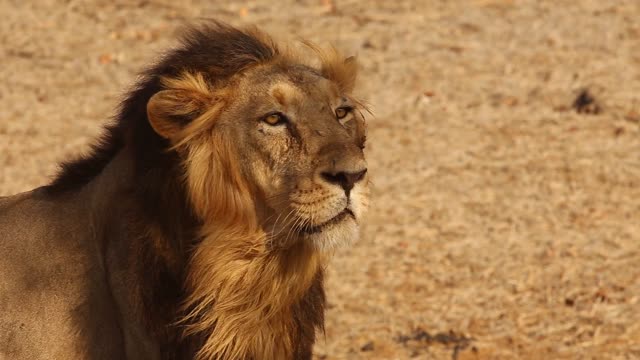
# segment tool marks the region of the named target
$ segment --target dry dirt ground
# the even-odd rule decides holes
[[[352,248],[340,251],[331,265],[328,292],[330,305],[326,334],[316,347],[317,359],[640,359],[640,43],[640,1],[537,1],[533,0],[413,1],[306,0],[302,1],[50,1],[1,0],[0,5],[0,196],[43,185],[55,171],[57,161],[82,151],[111,114],[138,71],[172,43],[180,25],[197,17],[214,17],[238,25],[254,23],[284,39],[307,38],[322,44],[331,42],[347,53],[358,54],[362,65],[360,94],[371,102],[376,116],[370,118],[368,154],[374,182],[374,204],[362,240]],[[574,108],[574,101],[585,88],[590,93]]]

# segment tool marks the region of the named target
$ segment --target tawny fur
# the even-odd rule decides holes
[[[323,271],[334,245],[356,239],[360,218],[368,203],[366,164],[364,159],[365,123],[359,111],[363,106],[351,95],[356,79],[355,59],[342,57],[334,48],[326,51],[308,43],[321,64],[313,68],[302,53],[278,48],[268,36],[256,30],[238,30],[220,23],[193,29],[183,40],[185,45],[147,72],[142,82],[125,101],[116,125],[109,127],[105,139],[93,148],[92,156],[66,164],[59,177],[42,190],[0,201],[0,220],[11,237],[0,244],[11,248],[11,241],[32,242],[39,253],[50,247],[41,234],[34,241],[13,224],[26,221],[32,212],[45,211],[50,216],[39,223],[40,234],[55,227],[54,239],[64,239],[67,233],[61,209],[87,222],[86,234],[78,232],[70,245],[61,240],[59,263],[75,257],[66,246],[76,246],[84,262],[58,278],[86,276],[85,283],[73,284],[74,298],[55,308],[61,318],[73,310],[77,324],[64,324],[66,329],[76,326],[75,338],[90,330],[91,334],[79,341],[68,339],[63,357],[83,357],[233,360],[271,360],[310,359],[316,331],[323,329],[324,310]],[[266,113],[256,113],[255,106],[290,114],[286,125],[270,126],[260,121]],[[38,340],[27,339],[22,346],[25,354],[38,354]],[[348,189],[337,176],[348,172],[361,175]],[[354,108],[347,119],[336,119],[335,110],[347,106]],[[93,286],[102,295],[98,299],[83,294],[83,286]],[[21,285],[0,275],[0,284],[12,289]],[[33,292],[31,308],[37,308],[41,293]],[[43,261],[42,273],[59,265]],[[16,278],[29,271],[11,267]],[[7,255],[0,266],[15,266]],[[49,341],[43,348],[57,344],[55,336]],[[58,350],[39,351],[43,357]],[[99,326],[90,320],[99,314]],[[24,315],[15,310],[12,320]],[[100,332],[107,324],[110,332]]]

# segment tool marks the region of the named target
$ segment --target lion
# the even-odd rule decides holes
[[[189,27],[182,36],[180,44],[142,74],[135,88],[125,97],[116,116],[86,156],[61,164],[61,171],[48,185],[0,200],[0,359],[311,359],[316,333],[323,331],[325,299],[322,274],[334,250],[356,240],[369,202],[369,179],[364,151],[366,138],[365,105],[353,95],[357,70],[356,59],[307,43],[313,52],[281,46],[256,28],[239,29],[214,21]]]

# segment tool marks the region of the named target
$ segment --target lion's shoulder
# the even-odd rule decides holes
[[[109,302],[110,295],[102,281],[105,277],[104,264],[100,263],[101,256],[95,256],[99,247],[95,240],[101,235],[95,233],[88,220],[87,201],[84,194],[66,194],[62,196],[52,196],[42,189],[31,191],[12,196],[0,198],[0,300],[2,311],[0,318],[0,358],[15,359],[72,358],[92,358],[91,349],[97,347],[86,345],[114,346],[114,354],[119,354],[123,344],[112,345],[110,334],[116,334],[118,325]],[[94,329],[87,321],[99,323],[106,340],[100,340],[94,333]]]

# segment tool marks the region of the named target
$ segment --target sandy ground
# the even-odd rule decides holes
[[[320,43],[332,42],[347,53],[358,54],[362,65],[360,94],[371,102],[376,116],[370,119],[368,154],[375,187],[373,208],[362,240],[355,247],[340,252],[331,266],[328,290],[330,304],[326,334],[316,347],[317,359],[640,359],[640,21],[640,1],[537,1],[533,0],[399,1],[312,0],[283,2],[255,1],[32,1],[2,0],[0,8],[0,196],[23,191],[45,183],[54,173],[57,161],[82,151],[109,117],[139,70],[172,43],[178,26],[196,17],[214,17],[239,25],[252,22],[285,39],[304,37]],[[571,104],[582,89],[588,89],[595,102],[578,112]]]

